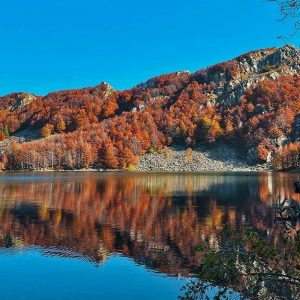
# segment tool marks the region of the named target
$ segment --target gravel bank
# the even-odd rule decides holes
[[[270,166],[264,165],[260,165],[250,166],[240,158],[235,150],[225,145],[209,148],[211,149],[199,148],[193,150],[189,149],[184,149],[166,148],[160,153],[149,153],[139,158],[139,161],[136,167],[136,171],[187,171],[210,172],[217,171],[215,172],[230,171],[238,172],[256,171],[265,171],[270,170]]]

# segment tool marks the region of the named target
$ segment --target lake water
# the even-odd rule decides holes
[[[248,174],[152,174],[79,172],[75,173],[67,173],[27,174],[0,174],[0,299],[130,299],[175,299],[181,294],[180,289],[197,269],[201,258],[194,248],[206,240],[212,245],[222,238],[222,231],[225,226],[237,230],[248,224],[272,236],[272,224],[267,209],[285,197],[292,197],[299,202],[299,196],[293,193],[293,182],[300,179],[300,174],[276,173]]]

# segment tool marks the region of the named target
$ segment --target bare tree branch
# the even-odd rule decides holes
[[[267,2],[271,2],[277,4],[279,8],[279,11],[281,16],[279,20],[279,21],[283,22],[286,21],[290,21],[294,22],[294,27],[292,30],[292,32],[283,36],[278,36],[278,39],[282,40],[285,44],[287,40],[295,36],[300,29],[300,19],[299,21],[300,15],[300,0],[267,0]]]

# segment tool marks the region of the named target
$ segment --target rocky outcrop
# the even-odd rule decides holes
[[[285,46],[277,49],[273,54],[269,55],[259,63],[259,65],[260,69],[259,70],[264,67],[267,65],[273,66],[277,66],[279,67],[279,71],[284,71],[284,73],[295,74],[300,70],[300,53],[299,49],[298,49],[292,45],[285,45]]]
[[[105,100],[106,99],[108,99],[115,91],[113,87],[109,84],[106,82],[101,82],[101,83],[93,88],[92,89],[91,94],[95,94],[104,93]]]
[[[180,77],[182,81],[189,81],[196,80],[200,82],[210,84],[213,88],[206,98],[213,99],[213,103],[221,103],[226,106],[237,104],[240,98],[248,88],[255,88],[258,83],[268,78],[275,80],[282,75],[293,75],[300,71],[300,50],[291,45],[286,45],[280,48],[273,48],[254,51],[241,55],[230,61],[217,64],[207,68],[202,69],[194,73],[187,71],[173,73],[168,75]],[[145,83],[137,84],[137,88],[147,89],[152,88],[159,88],[158,82],[164,75],[147,80]],[[151,95],[151,99],[155,99],[155,95]]]
[[[17,93],[13,95],[13,102],[11,106],[8,108],[12,111],[14,111],[25,106],[29,104],[37,98],[38,97],[34,95],[29,93]]]
[[[216,102],[223,103],[230,105],[238,103],[239,99],[245,92],[249,88],[254,88],[260,82],[267,78],[270,78],[275,80],[283,74],[290,75],[296,74],[300,69],[300,50],[291,45],[286,45],[282,47],[256,51],[240,56],[229,62],[223,63],[225,71],[223,71],[215,66],[206,69],[210,81],[214,82],[215,86],[212,92],[216,97]],[[231,77],[228,73],[228,67],[231,72]]]

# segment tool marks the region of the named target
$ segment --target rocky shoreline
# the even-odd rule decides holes
[[[211,148],[184,149],[166,148],[160,153],[157,152],[153,153],[149,153],[139,158],[139,161],[134,171],[142,171],[146,172],[151,171],[174,172],[248,172],[271,171],[271,166],[267,164],[261,165],[248,165],[245,160],[241,159],[236,150],[226,145],[222,145]]]
[[[12,170],[3,171],[8,173],[21,172],[121,172],[125,171],[136,172],[253,172],[272,171],[271,164],[255,165],[249,165],[239,154],[235,149],[226,145],[219,145],[212,147],[205,147],[193,149],[189,148],[188,149],[178,147],[166,148],[159,152],[148,153],[139,157],[137,165],[124,169],[87,168],[81,169],[74,169],[70,170],[64,169],[59,170],[55,169],[47,169],[16,171]]]

